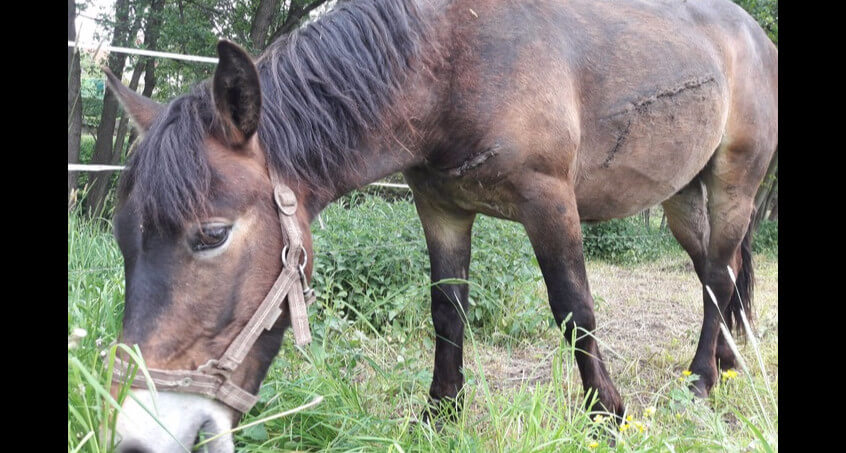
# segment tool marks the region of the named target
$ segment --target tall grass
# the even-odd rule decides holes
[[[301,349],[286,341],[260,390],[260,401],[243,419],[234,437],[238,451],[589,451],[778,450],[777,376],[771,362],[778,339],[768,336],[741,349],[751,367],[738,378],[724,380],[707,400],[694,399],[680,373],[690,356],[671,356],[653,378],[627,376],[611,370],[627,402],[631,419],[622,427],[589,418],[572,347],[554,325],[536,262],[520,225],[481,217],[474,228],[471,304],[465,344],[465,408],[455,423],[446,423],[440,433],[416,422],[425,405],[431,376],[434,341],[428,306],[428,263],[422,232],[412,206],[364,196],[347,205],[335,204],[322,214],[327,229],[313,228],[317,261],[315,284],[321,299],[309,309],[314,341]],[[114,422],[114,404],[108,395],[108,348],[120,332],[124,289],[122,260],[106,220],[84,220],[79,212],[68,215],[68,451],[109,452],[109,439],[101,436],[100,427]],[[492,369],[491,363],[508,362],[507,356],[538,344],[554,345],[524,371],[525,377],[511,381]],[[319,398],[321,403],[289,415],[273,417]],[[601,343],[606,358],[623,353]],[[695,342],[699,326],[692,326],[692,333],[684,342]],[[70,338],[76,328],[86,329],[86,336]],[[552,363],[548,376],[532,377]]]

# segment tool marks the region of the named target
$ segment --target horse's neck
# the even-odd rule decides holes
[[[438,89],[427,74],[414,75],[415,80],[397,101],[407,106],[407,114],[395,120],[384,130],[376,130],[366,137],[357,151],[360,158],[356,160],[356,167],[336,176],[336,188],[333,193],[315,197],[309,211],[315,215],[333,201],[352,191],[409,168],[425,162],[426,140],[431,124],[435,119]]]
[[[316,62],[336,69],[332,71],[319,70],[314,76],[327,78],[326,83],[335,91],[346,92],[350,97],[345,102],[316,94],[303,99],[270,95],[285,107],[289,101],[299,103],[290,109],[292,113],[300,114],[305,110],[324,112],[343,112],[363,106],[358,115],[341,115],[338,121],[327,123],[317,115],[303,121],[307,140],[293,140],[309,150],[320,149],[327,153],[324,159],[316,156],[306,157],[302,149],[291,151],[298,159],[292,161],[315,163],[322,167],[300,172],[288,168],[286,173],[298,173],[300,177],[307,177],[307,207],[312,218],[334,200],[353,190],[424,161],[425,137],[436,119],[437,105],[442,94],[436,74],[445,61],[438,50],[448,27],[442,27],[443,15],[426,0],[417,0],[419,8],[416,15],[396,26],[383,24],[383,36],[358,36],[357,28],[340,19],[323,24],[321,39],[315,40],[314,29],[306,29],[303,41],[290,41],[296,46],[303,42],[310,43],[301,54],[281,54],[280,59],[266,58],[262,63],[274,65],[285,59],[308,55],[309,61],[299,61],[291,66],[306,69]],[[311,89],[309,81],[298,72],[273,78],[262,88],[272,93],[300,92]],[[339,39],[348,39],[371,43],[367,46],[352,44],[358,53],[338,53]],[[404,10],[390,0],[376,5],[386,9],[388,15],[402,16]],[[369,51],[388,52],[392,57],[361,58]],[[392,87],[388,92],[366,92],[362,85],[372,89],[376,86]],[[309,135],[308,130],[326,130],[330,135]],[[368,14],[349,6],[349,14]],[[374,62],[392,62],[387,66],[374,67]],[[281,112],[276,121],[285,121],[285,112]],[[340,109],[330,104],[335,101],[344,104]],[[416,45],[409,45],[409,39],[420,39]],[[411,68],[396,61],[404,61],[411,63]],[[346,78],[339,78],[336,74],[346,74]],[[282,65],[278,68],[284,71],[288,66]],[[382,83],[371,83],[374,78]]]
[[[331,193],[315,197],[308,210],[314,217],[330,203],[348,193],[396,173],[424,163],[428,149],[427,142],[438,119],[439,106],[443,90],[436,74],[441,68],[424,67],[410,77],[405,88],[393,102],[403,106],[403,113],[386,125],[384,129],[373,130],[365,137],[356,151],[359,155],[354,168],[348,169],[335,176],[335,190]]]

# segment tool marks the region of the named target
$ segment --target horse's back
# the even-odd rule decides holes
[[[661,202],[686,186],[716,155],[721,146],[746,139],[771,142],[763,148],[774,149],[777,132],[773,129],[777,115],[777,52],[759,25],[741,8],[728,0],[683,1],[656,1],[633,0],[587,3],[576,0],[574,4],[591,11],[601,8],[608,19],[597,21],[596,32],[614,29],[609,23],[621,21],[620,32],[607,34],[587,47],[588,60],[610,58],[610,64],[602,68],[583,66],[582,96],[587,99],[581,108],[582,140],[578,157],[577,193],[583,220],[601,220],[630,215]],[[769,154],[756,149],[748,157],[769,162]]]
[[[522,196],[511,192],[524,190],[541,176],[566,181],[574,187],[583,220],[598,220],[626,216],[665,200],[686,185],[707,164],[725,135],[733,111],[748,109],[749,76],[764,72],[752,66],[772,66],[761,54],[768,52],[757,33],[767,38],[747,14],[727,0],[681,1],[498,0],[475,2],[459,0],[446,12],[454,18],[448,93],[438,140],[433,145],[428,165],[440,171],[439,182],[465,208],[510,218]]]

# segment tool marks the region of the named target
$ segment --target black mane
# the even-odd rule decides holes
[[[428,30],[412,0],[363,0],[340,3],[329,13],[273,43],[256,61],[262,88],[262,112],[258,135],[267,152],[268,162],[287,178],[305,183],[313,190],[331,192],[343,172],[353,171],[360,156],[356,151],[367,132],[377,129],[398,112],[392,102],[427,43]],[[203,144],[203,139],[215,129],[216,117],[208,80],[195,86],[190,93],[174,99],[151,127],[131,157],[121,182],[120,198],[134,197],[143,218],[164,226],[177,227],[202,217],[215,172],[209,165]]]

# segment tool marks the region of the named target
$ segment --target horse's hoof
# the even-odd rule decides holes
[[[736,368],[737,362],[734,354],[728,346],[718,345],[717,351],[715,357],[717,365],[721,371],[726,371],[730,369]]]
[[[702,377],[691,383],[689,387],[694,396],[698,397],[703,399],[708,397],[710,388]]]
[[[409,427],[409,433],[410,433],[423,426],[427,426],[431,429],[436,433],[440,433],[443,431],[444,423],[441,417],[437,417],[432,415],[430,409],[425,409],[421,414],[418,420],[414,421]]]

